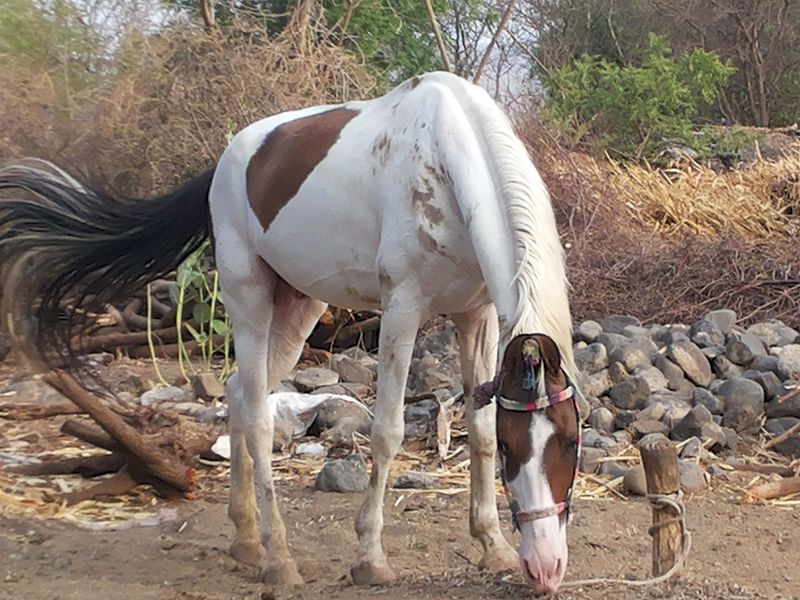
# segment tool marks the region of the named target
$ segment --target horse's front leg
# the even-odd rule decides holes
[[[470,457],[470,532],[481,544],[484,552],[480,565],[494,572],[517,568],[519,563],[517,553],[509,544],[500,530],[495,489],[495,463],[496,449],[495,414],[496,408],[494,404],[475,410],[474,395],[475,387],[494,378],[496,369],[499,336],[497,315],[494,306],[490,304],[470,312],[452,316],[457,328],[464,390],[466,399]]]
[[[403,439],[404,429],[403,416],[405,387],[416,335],[423,318],[423,311],[414,284],[392,289],[388,302],[384,302],[379,341],[378,387],[371,433],[372,469],[368,490],[356,522],[356,530],[359,545],[355,563],[350,567],[354,583],[365,585],[380,585],[392,581],[395,576],[387,561],[381,539],[385,490],[391,462],[399,450]]]

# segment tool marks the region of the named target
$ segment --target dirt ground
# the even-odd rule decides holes
[[[238,564],[227,553],[233,530],[226,516],[227,470],[225,463],[201,467],[199,501],[167,501],[155,497],[149,488],[142,488],[127,500],[154,514],[160,509],[172,509],[177,514],[157,525],[95,531],[66,520],[25,517],[0,509],[0,562],[0,599],[51,600],[157,600],[310,599],[314,598],[357,599],[372,597],[427,599],[531,598],[518,573],[492,577],[477,568],[479,545],[470,538],[467,523],[468,494],[390,490],[387,496],[384,541],[399,580],[387,588],[355,588],[349,581],[348,566],[354,555],[356,540],[352,524],[362,495],[316,492],[312,485],[317,468],[293,468],[290,458],[276,472],[290,545],[307,584],[292,591],[270,590],[259,582],[256,569]],[[796,506],[768,506],[740,505],[730,486],[717,486],[703,496],[687,499],[688,525],[693,535],[693,549],[680,582],[645,588],[628,588],[616,585],[562,590],[557,597],[565,599],[693,598],[699,599],[800,598],[800,509]],[[570,529],[570,556],[567,581],[592,577],[646,578],[650,568],[650,506],[642,499],[608,497],[594,500],[579,499]],[[0,419],[0,442],[18,438],[20,430],[36,432],[36,451],[51,451],[65,444],[57,418],[22,422]],[[509,514],[502,499],[498,498],[506,534],[517,543],[508,528]],[[13,480],[14,476],[0,470],[0,476]]]

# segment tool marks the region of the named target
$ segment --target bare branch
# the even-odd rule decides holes
[[[426,6],[431,23],[445,68],[448,72],[452,72],[452,67],[448,51],[445,45],[440,26],[433,8],[431,0],[425,0]]]
[[[495,45],[506,26],[511,14],[518,0],[509,0],[498,27],[488,45],[480,62],[477,70],[473,78],[473,82],[477,84],[485,69]],[[429,3],[430,0],[425,1]]]

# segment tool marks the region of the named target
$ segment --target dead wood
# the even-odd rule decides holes
[[[66,421],[61,428],[62,432],[68,434],[97,447],[114,452],[117,452],[123,449],[122,445],[115,441],[113,438],[100,428],[92,424],[71,419]]]
[[[73,339],[71,345],[74,351],[87,353],[101,351],[108,351],[112,352],[118,348],[143,346],[148,344],[148,336],[146,330],[127,333],[114,333],[105,335],[87,336]],[[154,340],[160,343],[171,343],[177,341],[178,333],[177,326],[152,330],[152,335]]]
[[[758,500],[765,500],[783,497],[793,494],[800,493],[800,477],[791,477],[782,479],[777,481],[773,481],[758,485],[751,489],[749,493],[752,498]]]
[[[785,465],[773,465],[746,463],[732,460],[724,463],[738,471],[755,472],[765,474],[777,474],[783,476],[792,476],[794,473],[792,469]]]
[[[44,418],[61,415],[78,414],[85,412],[73,403],[68,401],[60,401],[62,402],[34,403],[25,403],[7,402],[0,404],[0,417],[11,420],[31,420]]]
[[[60,495],[59,497],[64,500],[70,505],[103,496],[118,496],[129,492],[133,489],[140,483],[126,468],[122,467],[110,478],[102,481],[86,489]]]
[[[105,454],[92,456],[71,458],[54,461],[47,461],[36,464],[21,465],[7,468],[11,472],[31,476],[77,474],[89,478],[104,474],[115,472],[122,468],[127,463],[127,458],[120,454]]]

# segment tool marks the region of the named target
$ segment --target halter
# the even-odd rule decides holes
[[[514,530],[519,530],[521,523],[532,522],[543,518],[565,514],[569,520],[574,483],[577,477],[582,441],[580,417],[577,404],[575,404],[576,416],[578,428],[575,474],[568,490],[566,500],[545,508],[528,511],[522,511],[519,504],[513,497],[508,486],[505,471],[505,457],[499,447],[497,453],[500,464],[500,474],[503,490],[510,508]],[[575,386],[566,372],[562,369],[568,386],[560,392],[542,396],[526,402],[512,400],[499,395],[501,377],[490,383],[482,385],[477,391],[477,400],[478,408],[487,404],[495,397],[499,406],[507,410],[517,412],[532,412],[539,411],[571,399],[575,402]],[[533,389],[537,382],[536,371],[542,361],[537,347],[526,345],[523,350],[525,372],[522,382],[522,389],[528,391]]]

